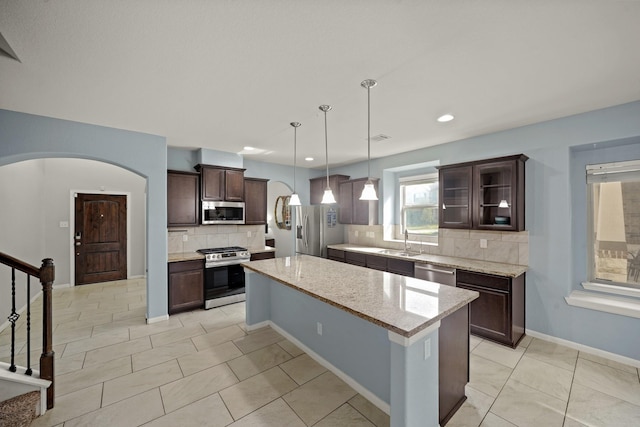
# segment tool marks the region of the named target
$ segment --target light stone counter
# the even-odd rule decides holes
[[[178,252],[174,253],[168,253],[168,262],[176,262],[194,260],[202,260],[206,257],[198,252]]]
[[[527,271],[527,266],[500,263],[456,257],[426,254],[417,254],[410,257],[381,253],[389,249],[348,244],[334,244],[327,247],[338,250],[357,252],[382,256],[406,260],[418,263],[431,263],[443,266],[459,269],[514,278],[519,276]]]
[[[250,253],[254,254],[255,253],[275,252],[276,250],[276,248],[269,246],[264,246],[260,247],[251,247],[248,249]]]
[[[404,337],[409,338],[479,297],[477,292],[412,278],[337,262],[313,256],[300,255],[293,257],[279,258],[243,263],[243,267],[261,274],[319,300],[366,320]]]

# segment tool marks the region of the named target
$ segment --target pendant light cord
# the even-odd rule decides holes
[[[367,87],[368,101],[368,131],[368,173],[367,177],[369,181],[371,179],[370,166],[370,86]]]
[[[294,125],[294,178],[293,182],[294,186],[293,189],[293,193],[296,193],[296,167],[297,147],[297,126]]]
[[[327,126],[327,111],[324,111],[324,117],[325,137],[325,144],[326,164],[326,177],[327,187],[325,188],[330,188],[329,183],[329,177],[328,156],[328,147]]]

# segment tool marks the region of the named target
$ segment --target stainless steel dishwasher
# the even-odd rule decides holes
[[[456,286],[456,272],[455,268],[445,267],[427,263],[415,263],[414,272],[415,278],[426,280],[452,286]]]

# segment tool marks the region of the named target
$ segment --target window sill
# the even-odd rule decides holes
[[[581,282],[584,289],[593,291],[602,292],[613,294],[633,297],[640,298],[640,289],[635,289],[633,288],[615,285],[595,282]]]
[[[640,318],[640,303],[637,299],[606,295],[594,292],[576,291],[572,291],[568,297],[564,297],[568,305],[595,310],[615,314],[636,318]],[[599,285],[602,286],[610,286],[608,285]]]

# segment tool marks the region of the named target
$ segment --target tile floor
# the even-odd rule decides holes
[[[273,330],[266,328],[248,334],[244,324],[244,302],[206,311],[202,310],[171,316],[168,321],[145,325],[145,280],[130,280],[55,290],[53,306],[56,361],[56,407],[34,421],[33,426],[234,426],[316,426],[320,427],[359,426],[389,426],[389,417]],[[527,336],[517,349],[511,349],[471,337],[471,380],[467,387],[468,399],[446,426],[450,427],[467,426],[640,426],[640,374],[638,369]],[[39,300],[34,304],[32,337],[36,347],[41,341]],[[0,333],[0,360],[8,361],[9,329]],[[26,349],[21,349],[16,362],[25,365]],[[24,319],[20,319],[18,337],[25,336]],[[32,363],[37,364],[40,351],[33,347]]]

